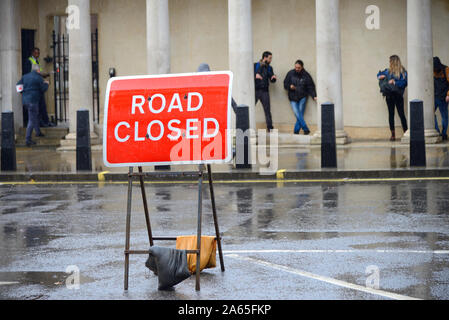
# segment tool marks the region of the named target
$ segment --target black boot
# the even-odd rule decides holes
[[[396,140],[395,137],[395,130],[391,130],[391,134],[390,141],[395,141]]]

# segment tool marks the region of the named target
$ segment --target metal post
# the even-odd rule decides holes
[[[236,109],[236,130],[237,128],[236,137],[236,142],[235,146],[236,154],[235,158],[236,164],[236,168],[239,169],[251,168],[250,159],[250,132],[248,131],[250,127],[249,111],[249,107],[245,105],[239,105]]]
[[[124,290],[128,290],[129,267],[129,260],[130,238],[130,228],[131,218],[132,196],[132,186],[133,178],[132,174],[133,170],[133,167],[129,167],[128,184],[127,210],[126,223],[126,231],[125,250],[124,255],[125,253],[125,263],[124,286]]]
[[[223,273],[225,270],[223,256],[221,244],[220,232],[219,231],[218,221],[216,209],[214,192],[211,166],[209,163],[207,166],[209,182],[210,193],[211,195],[211,200],[213,215],[214,222],[216,234],[217,243],[219,254],[219,255],[221,270]]]
[[[323,103],[321,110],[321,131],[322,135],[321,140],[321,168],[337,168],[336,141],[335,123],[334,104],[330,103]]]
[[[149,239],[150,246],[154,246],[153,240],[151,227],[148,208],[146,195],[144,183],[143,172],[142,167],[139,166],[138,169],[140,174],[139,177],[141,190],[145,217],[146,223]]]
[[[412,100],[410,103],[410,166],[417,166],[426,167],[426,151],[425,144],[424,125],[423,104],[423,100]]]
[[[92,33],[90,34],[91,50],[91,57],[92,77],[91,79],[92,83],[92,111],[93,121],[94,123],[96,119],[95,100],[95,85],[94,87],[95,72],[94,67],[95,63],[94,58],[94,34]]]
[[[76,163],[77,171],[82,170],[92,171],[91,146],[90,135],[89,114],[89,110],[85,109],[77,110],[77,126],[76,137],[77,135],[76,144]]]
[[[53,46],[53,58],[54,78],[54,103],[55,121],[55,125],[57,125],[58,121],[57,99],[57,87],[56,78],[58,74],[57,65],[56,46],[56,35],[55,31],[52,32]]]
[[[201,163],[199,166],[199,172],[198,193],[198,215],[197,236],[197,251],[196,272],[196,291],[200,291],[200,268],[201,246],[201,234],[202,212],[202,193],[203,171],[203,166]]]
[[[62,56],[63,64],[62,62],[63,68],[63,87],[62,85],[63,91],[63,95],[64,115],[64,122],[68,121],[67,120],[67,114],[66,103],[67,99],[66,94],[66,65],[65,46],[65,40],[66,38],[68,43],[68,34],[66,37],[63,33],[62,38]],[[68,74],[67,77],[68,79]],[[62,111],[61,114],[62,116]]]
[[[15,140],[14,117],[14,113],[11,111],[7,112],[3,112],[1,119],[1,171],[16,171],[16,155]]]
[[[96,29],[95,32],[95,50],[96,64],[96,68],[95,72],[96,76],[96,93],[97,101],[96,99],[97,105],[97,122],[99,125],[100,121],[100,105],[99,86],[99,66],[98,43],[98,29]]]

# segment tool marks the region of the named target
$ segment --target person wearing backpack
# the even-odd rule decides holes
[[[407,122],[404,111],[404,102],[403,95],[408,83],[407,78],[407,71],[402,65],[400,59],[397,55],[391,55],[389,61],[390,67],[383,71],[379,71],[377,75],[382,94],[385,96],[389,114],[389,125],[391,133],[390,141],[395,141],[396,137],[395,138],[394,110],[396,109],[400,118],[402,127],[405,133],[408,129]]]
[[[434,79],[434,84],[435,106],[435,111],[439,109],[442,119],[442,132],[440,133],[436,116],[435,117],[435,128],[441,135],[443,141],[447,140],[448,118],[449,91],[449,67],[441,63],[439,57],[433,57]]]
[[[262,104],[265,116],[268,133],[273,129],[271,110],[269,91],[269,86],[270,82],[274,83],[278,79],[274,73],[272,66],[270,65],[272,61],[272,53],[268,51],[264,51],[262,57],[262,59],[258,62],[254,63],[255,94],[255,105],[260,100]]]

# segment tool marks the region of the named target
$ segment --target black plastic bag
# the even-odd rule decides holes
[[[149,256],[145,264],[154,274],[158,276],[158,290],[165,290],[170,289],[177,284],[190,277],[190,274],[187,263],[187,255],[185,250],[180,250],[169,248],[153,246],[149,250]]]

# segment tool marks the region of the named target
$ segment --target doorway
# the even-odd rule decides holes
[[[68,106],[70,93],[68,81],[69,77],[69,36],[66,27],[67,16],[54,16],[54,29],[52,35],[52,39],[54,74],[54,95],[55,117],[56,122],[68,122]],[[98,61],[99,57],[98,52],[98,42],[97,15],[91,15],[91,32],[92,76],[92,89],[93,104],[90,110],[92,113],[94,123],[100,123],[100,106]]]
[[[29,68],[30,64],[28,63],[28,59],[31,55],[33,49],[35,45],[35,30],[29,29],[21,29],[21,37],[22,59],[22,75],[23,75],[30,72]],[[26,127],[28,122],[28,113],[22,106],[23,112],[23,126]]]

